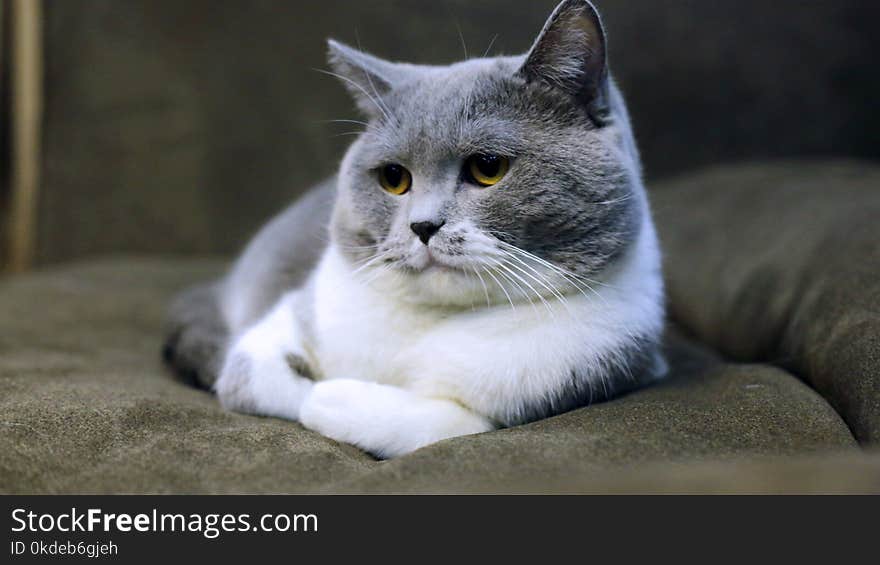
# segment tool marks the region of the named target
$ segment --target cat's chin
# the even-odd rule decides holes
[[[433,262],[420,270],[411,272],[407,279],[405,295],[413,302],[428,305],[458,307],[469,307],[475,302],[476,289],[472,286],[471,281],[463,270],[436,262]]]
[[[464,269],[435,262],[418,269],[409,267],[382,275],[373,279],[372,286],[382,288],[385,294],[394,295],[405,302],[424,306],[469,309],[486,304],[486,290],[475,276]]]

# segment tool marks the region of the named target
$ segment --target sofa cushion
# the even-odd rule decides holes
[[[802,377],[838,410],[861,442],[880,443],[880,165],[843,160],[827,162],[788,162],[721,167],[682,177],[655,187],[653,199],[665,253],[670,305],[673,318],[698,338],[736,360],[775,363]]]
[[[794,481],[788,485],[793,491],[830,487],[866,491],[878,488],[875,474],[851,481],[853,468],[880,469],[880,461],[861,455],[849,430],[834,410],[816,393],[785,371],[768,365],[731,363],[672,333],[668,345],[673,374],[667,382],[617,399],[525,426],[445,441],[393,461],[378,462],[352,447],[335,443],[290,422],[223,412],[211,395],[179,384],[160,364],[159,353],[165,309],[172,294],[186,285],[219,273],[220,262],[158,259],[118,259],[78,264],[0,281],[0,491],[9,493],[116,492],[196,493],[353,491],[362,492],[588,492],[594,490],[684,490],[682,469],[691,469],[701,488],[744,490],[784,487],[783,481],[756,479],[763,471],[807,477],[813,465],[822,467],[826,482]],[[764,457],[806,457],[793,471],[775,459],[761,464]],[[732,470],[741,465],[750,470],[741,484]],[[830,453],[847,463],[839,466],[823,455]]]

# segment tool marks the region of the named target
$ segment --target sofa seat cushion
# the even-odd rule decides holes
[[[521,427],[444,441],[393,461],[379,462],[350,446],[337,444],[288,421],[225,413],[211,395],[179,383],[161,365],[159,352],[167,303],[176,290],[221,272],[221,261],[142,258],[121,258],[75,264],[0,281],[0,491],[8,493],[98,493],[443,492],[589,492],[593,490],[687,490],[682,481],[691,471],[700,488],[726,490],[774,488],[785,481],[757,480],[763,472],[803,477],[786,485],[797,491],[833,486],[846,490],[876,490],[880,459],[862,454],[846,424],[822,397],[786,371],[769,365],[729,362],[671,331],[668,346],[672,375],[665,383],[614,400]],[[816,484],[808,471],[818,464],[828,481]],[[853,469],[867,468],[877,471],[853,480]],[[746,468],[743,483],[732,469]]]

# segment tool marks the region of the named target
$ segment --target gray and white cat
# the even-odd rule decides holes
[[[290,419],[335,440],[350,443],[383,458],[398,456],[443,439],[532,421],[583,406],[661,377],[667,369],[658,346],[665,316],[658,244],[640,172],[640,163],[624,102],[608,73],[604,32],[596,9],[586,0],[564,0],[553,13],[528,55],[474,59],[444,67],[391,63],[331,41],[330,63],[368,119],[367,127],[347,151],[337,177],[316,188],[260,231],[225,279],[188,292],[175,304],[166,356],[176,368],[215,390],[223,406],[236,411]]]

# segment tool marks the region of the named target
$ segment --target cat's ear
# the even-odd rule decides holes
[[[379,117],[387,112],[382,98],[399,83],[403,82],[412,71],[412,66],[389,62],[331,39],[328,43],[328,61],[335,77],[336,75],[353,96],[359,109],[371,117]]]
[[[552,14],[528,55],[519,73],[529,81],[542,81],[575,97],[579,103],[585,105],[594,119],[599,119],[607,115],[608,79],[606,42],[604,29],[598,12],[588,0],[563,0]]]

